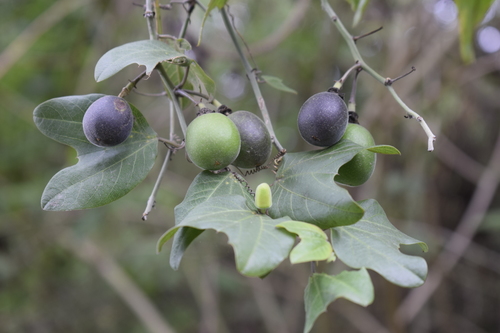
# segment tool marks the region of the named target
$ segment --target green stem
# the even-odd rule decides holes
[[[191,95],[191,94],[184,90],[180,89],[176,89],[175,92],[176,96],[179,95],[188,99],[194,104],[197,105],[201,104],[195,100]]]
[[[394,98],[403,108],[408,114],[412,118],[416,119],[424,130],[428,137],[428,151],[432,151],[434,150],[434,146],[433,144],[436,139],[436,137],[431,130],[425,121],[423,117],[422,117],[407,106],[401,99],[392,86],[387,86],[387,88]]]
[[[162,34],[162,28],[161,13],[160,2],[159,0],[155,0],[154,8],[155,8],[156,29],[156,34],[155,39],[158,39],[158,36]]]
[[[380,75],[368,65],[366,63],[362,57],[359,51],[352,35],[348,31],[332,8],[326,0],[321,0],[322,6],[323,9],[332,20],[333,23],[339,31],[342,36],[347,44],[351,54],[353,57],[355,62],[359,63],[362,68],[371,75],[379,82],[384,83],[386,79]]]
[[[348,111],[353,112],[357,111],[356,110],[356,102],[357,84],[357,80],[358,76],[361,71],[362,70],[358,69],[355,74],[354,79],[353,77],[353,82],[352,84],[350,97],[348,103]]]
[[[354,65],[346,71],[342,77],[334,84],[333,88],[335,91],[339,91],[342,88],[343,84],[347,78],[353,70],[356,70],[362,66],[360,65],[357,61],[355,65]]]
[[[190,22],[190,18],[192,13],[193,12],[196,5],[196,1],[190,1],[189,3],[189,7],[187,11],[188,15],[186,19],[183,24],[182,28],[179,35],[179,38],[184,38],[187,31],[187,28]]]
[[[183,146],[182,144],[178,144],[178,143],[170,139],[166,139],[161,137],[157,137],[158,141],[159,141],[171,147],[178,149],[182,148]]]
[[[221,102],[216,99],[212,99],[207,95],[196,91],[184,89],[176,89],[175,92],[183,96],[187,97],[184,93],[191,95],[199,96],[200,97],[208,101],[208,102],[216,107],[220,107],[222,104]],[[195,104],[200,104],[195,101],[194,101],[190,98],[193,102]]]
[[[230,21],[227,13],[226,8],[222,8],[221,11],[223,21],[243,64],[246,74],[249,79],[260,110],[266,126],[270,134],[274,144],[279,151],[285,150],[276,137],[266,105],[258,84],[256,76],[253,70],[240,45],[234,29]]]
[[[218,108],[219,107],[223,104],[221,103],[216,99],[213,99],[211,102],[211,104]]]
[[[144,15],[147,20],[148,31],[150,39],[150,40],[154,40],[157,39],[156,31],[155,26],[155,20],[154,15],[155,17],[154,5],[152,1],[153,0],[146,0],[145,8],[145,12]]]
[[[395,91],[390,85],[386,85],[387,79],[381,76],[364,61],[356,45],[355,40],[351,34],[347,30],[328,2],[327,0],[321,0],[322,8],[332,20],[333,23],[339,31],[347,44],[352,55],[355,61],[359,64],[361,68],[381,83],[385,85],[396,101],[410,116],[418,121],[424,130],[428,137],[428,150],[431,151],[435,149],[433,144],[436,138],[424,120],[420,115],[409,108],[401,99]]]
[[[321,0],[321,4],[323,9],[331,19],[347,43],[351,53],[355,61],[361,61],[362,58],[359,52],[351,35],[347,30],[334,11],[327,1],[328,0]]]
[[[174,106],[175,111],[184,137],[186,136],[187,125],[181,108],[175,94],[174,89],[175,88],[173,84],[170,80],[164,68],[160,63],[156,67],[160,75],[160,76],[168,95]]]
[[[119,97],[124,97],[129,94],[128,93],[134,89],[139,81],[146,76],[146,71],[143,71],[143,72],[131,81],[124,87],[123,86],[122,90],[118,96]]]

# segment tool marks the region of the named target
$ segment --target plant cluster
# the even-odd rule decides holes
[[[249,111],[232,111],[217,100],[214,82],[197,63],[185,54],[192,46],[183,38],[190,17],[177,38],[159,32],[160,5],[146,0],[145,13],[151,39],[133,42],[116,47],[102,56],[95,67],[95,80],[103,81],[134,62],[145,67],[145,71],[129,82],[118,96],[91,95],[58,97],[40,104],[34,111],[34,120],[40,131],[51,138],[76,149],[79,160],[77,164],[62,170],[50,180],[42,196],[42,209],[59,211],[92,208],[107,204],[123,196],[144,179],[155,163],[159,141],[169,149],[143,216],[145,220],[153,206],[162,175],[175,151],[185,148],[187,159],[203,170],[193,181],[184,199],[175,209],[175,224],[160,237],[157,246],[158,253],[171,238],[170,266],[177,269],[188,246],[207,228],[226,234],[234,250],[237,270],[247,276],[264,278],[288,257],[292,264],[325,261],[329,263],[338,259],[353,269],[334,275],[313,271],[304,295],[306,316],[304,332],[309,332],[315,321],[331,302],[341,297],[364,306],[373,302],[374,290],[367,269],[376,271],[389,281],[402,287],[416,287],[423,283],[427,274],[427,266],[424,259],[399,252],[400,244],[418,244],[426,252],[427,245],[398,231],[388,220],[381,206],[373,199],[356,202],[349,193],[348,186],[359,186],[369,179],[375,167],[376,154],[400,154],[395,147],[376,144],[368,130],[358,124],[355,109],[355,82],[360,71],[365,71],[386,85],[409,115],[422,125],[429,138],[429,150],[433,149],[434,136],[422,118],[403,103],[391,87],[395,80],[384,79],[364,62],[355,45],[355,39],[347,31],[326,1],[322,1],[323,8],[348,43],[356,63],[327,91],[319,92],[304,102],[297,115],[298,130],[303,139],[319,149],[302,152],[287,152],[275,135],[265,102],[260,92],[259,83],[263,81],[281,90],[290,91],[280,80],[269,76],[258,77],[246,58],[227,12],[227,1],[211,0],[206,10],[205,19],[212,10],[218,8],[230,36],[240,56],[256,97],[262,118]],[[159,74],[171,105],[171,118],[178,121],[181,134],[170,124],[170,138],[159,138],[139,110],[124,99],[140,80],[154,72]],[[244,178],[267,168],[276,173],[273,184],[262,184],[253,192]],[[339,92],[350,73],[356,73],[348,108]],[[184,112],[190,101],[199,108],[198,116],[190,123],[186,123]],[[186,1],[190,14],[199,4],[195,1]],[[273,146],[277,153],[271,158]]]

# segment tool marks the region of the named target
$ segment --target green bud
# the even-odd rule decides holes
[[[272,206],[272,195],[270,187],[267,183],[261,183],[261,184],[257,186],[255,196],[255,204],[258,209],[262,212],[266,212],[264,211]]]

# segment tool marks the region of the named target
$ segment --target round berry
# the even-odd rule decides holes
[[[259,117],[252,113],[247,111],[237,111],[229,115],[229,117],[235,124],[240,134],[241,140],[241,148],[238,156],[232,165],[243,168],[253,168],[264,164],[270,157],[272,150],[272,144],[270,135],[263,121]]]
[[[346,104],[340,96],[334,92],[322,92],[312,96],[304,103],[299,112],[298,119],[298,125],[299,131],[303,139],[309,143],[316,146],[325,147],[332,146],[340,140],[346,129],[348,122],[348,113]]]
[[[372,176],[376,163],[376,154],[367,150],[363,150],[355,155],[352,160],[340,167],[338,174],[335,176],[334,180],[339,183],[351,186],[358,186],[363,184]],[[374,145],[374,140],[371,134],[367,129],[360,125],[350,123],[347,128],[342,140],[346,139],[365,147],[370,147]]]
[[[101,147],[111,147],[122,143],[128,138],[132,130],[134,119],[130,105],[122,98],[115,96],[104,96],[92,103],[85,113],[82,122],[83,130],[86,137],[92,144]]]
[[[188,125],[186,136],[186,151],[189,158],[193,163],[202,169],[209,170],[218,170],[229,166],[237,157],[240,151],[241,140],[240,135],[236,126],[228,117],[218,113],[207,113],[196,118]]]

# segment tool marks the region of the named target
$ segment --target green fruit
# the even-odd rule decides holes
[[[298,119],[298,125],[299,131],[303,139],[312,145],[324,147],[332,146],[340,140],[346,129],[348,122],[348,112],[346,104],[340,96],[334,92],[322,92],[312,96],[304,103],[299,112]]]
[[[83,130],[86,137],[92,144],[101,147],[108,147],[115,146],[125,141],[129,136],[132,130],[134,119],[130,105],[123,99],[116,96],[104,96],[92,103],[85,113],[82,122]]]
[[[270,158],[272,149],[272,144],[270,135],[263,121],[253,113],[246,111],[238,111],[229,115],[229,117],[235,124],[240,134],[241,140],[241,147],[239,155],[232,164],[235,166],[243,168],[253,168],[262,165]]]
[[[232,163],[239,154],[241,142],[240,135],[236,126],[229,118],[219,113],[207,113],[196,118],[188,125],[186,136],[186,151],[190,160],[196,165],[202,169],[209,170],[218,170],[226,167]]]
[[[351,186],[359,186],[366,182],[371,176],[375,168],[376,162],[376,154],[367,150],[363,150],[355,155],[352,160],[340,167],[338,173],[335,177],[334,180],[339,183]],[[370,147],[375,144],[372,136],[368,130],[360,125],[350,123],[347,128],[341,140],[347,139],[364,147]]]

